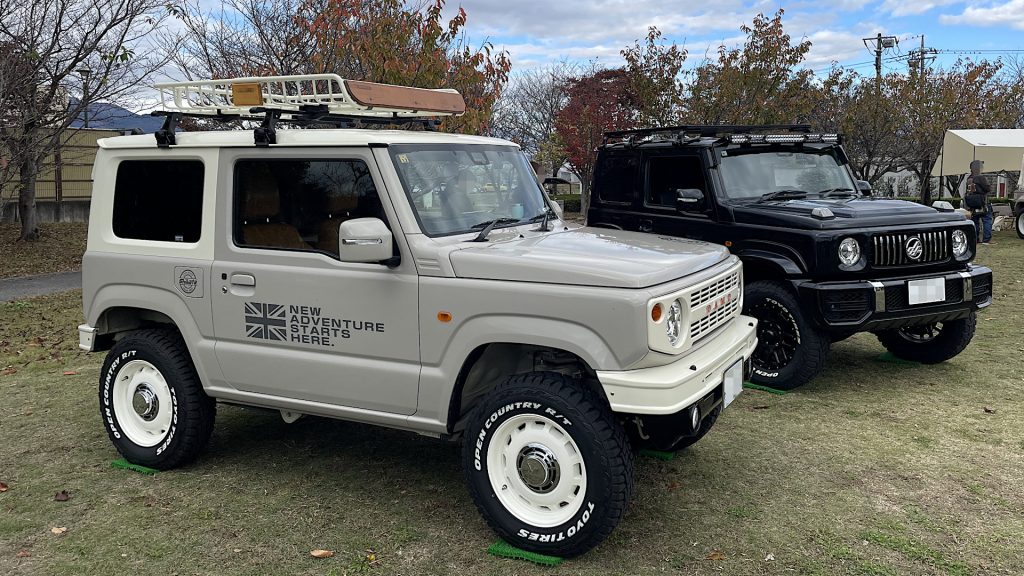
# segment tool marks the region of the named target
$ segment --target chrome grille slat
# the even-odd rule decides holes
[[[941,262],[951,258],[950,233],[947,229],[941,231],[887,233],[875,235],[872,241],[874,252],[873,265],[877,267],[887,267]],[[915,261],[910,259],[906,254],[905,246],[907,241],[916,235],[921,241],[923,250],[921,258]]]

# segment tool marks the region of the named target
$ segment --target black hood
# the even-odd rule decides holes
[[[839,229],[851,227],[887,226],[962,221],[964,217],[956,212],[941,212],[933,208],[916,203],[900,200],[867,198],[821,199],[806,199],[732,203],[736,223],[806,229]],[[830,218],[815,217],[811,212],[816,208],[827,208],[834,216]]]

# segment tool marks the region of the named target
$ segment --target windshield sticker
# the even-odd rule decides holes
[[[333,347],[341,340],[349,339],[361,333],[384,333],[385,329],[383,322],[347,319],[325,315],[319,307],[296,305],[285,305],[253,302],[244,304],[245,333],[247,337],[252,338]]]

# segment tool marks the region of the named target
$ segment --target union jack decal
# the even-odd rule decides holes
[[[284,306],[275,304],[257,303],[244,303],[245,325],[247,337],[279,341],[286,341],[286,311]]]

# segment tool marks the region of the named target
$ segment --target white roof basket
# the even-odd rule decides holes
[[[334,73],[284,76],[253,77],[161,83],[153,85],[159,92],[165,113],[202,116],[229,116],[259,119],[268,111],[280,111],[281,119],[298,118],[308,114],[386,119],[412,119],[459,115],[465,112],[465,103],[458,91],[447,89],[424,89],[343,79]]]

